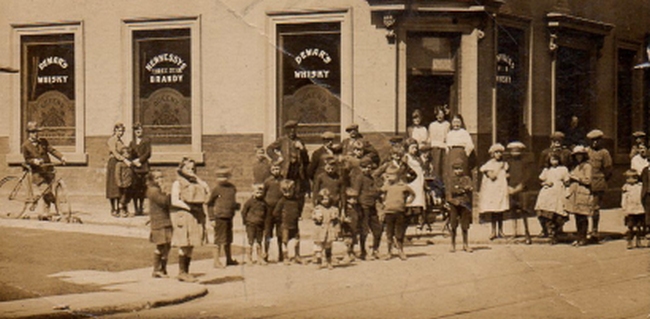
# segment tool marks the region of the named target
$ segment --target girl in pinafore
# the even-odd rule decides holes
[[[508,166],[507,162],[503,160],[503,153],[505,149],[503,145],[498,143],[491,146],[488,151],[492,158],[480,168],[480,172],[483,174],[479,196],[479,212],[490,218],[491,224],[491,231],[490,240],[494,240],[497,236],[500,238],[504,237],[503,230],[503,213],[510,209],[507,176]],[[497,224],[498,226],[498,236],[497,233]]]
[[[556,154],[551,154],[548,159],[548,163],[539,176],[542,188],[539,192],[535,207],[539,219],[541,224],[545,225],[551,239],[551,244],[557,243],[557,233],[561,230],[563,225],[568,218],[568,214],[564,211],[565,185],[569,180],[569,172],[567,168],[560,164],[560,157]]]
[[[410,168],[410,171],[414,177],[408,185],[415,193],[414,200],[407,205],[407,216],[412,216],[418,223],[419,229],[422,229],[424,219],[421,217],[426,206],[426,201],[424,187],[424,171],[423,164],[419,156],[419,147],[418,142],[414,139],[410,138],[405,141],[405,147],[407,148],[407,152],[402,161]],[[422,218],[421,221],[417,218]]]
[[[570,172],[570,182],[566,196],[565,209],[569,214],[574,214],[578,238],[573,244],[575,246],[583,246],[587,244],[588,216],[593,215],[593,196],[591,191],[592,171],[592,167],[588,160],[588,154],[586,149],[582,144],[574,147],[572,154],[574,166]]]
[[[312,217],[315,223],[314,234],[313,233],[315,263],[320,265],[322,268],[326,267],[331,270],[333,268],[332,263],[332,244],[337,236],[337,232],[339,220],[339,211],[338,207],[332,205],[330,190],[324,188],[319,192],[316,207],[315,205]],[[323,263],[322,252],[325,251],[325,262]]]
[[[639,176],[635,170],[629,170],[624,173],[626,182],[622,188],[621,207],[626,216],[625,217],[625,223],[628,228],[627,236],[627,249],[631,249],[635,247],[640,247],[641,238],[644,234],[645,212],[642,202],[642,184],[639,180]],[[636,240],[634,246],[632,241],[636,236]]]

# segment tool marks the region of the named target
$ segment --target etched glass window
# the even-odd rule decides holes
[[[341,39],[340,34],[340,23],[313,23],[282,25],[278,28],[278,134],[283,135],[283,124],[289,120],[295,120],[299,122],[299,134],[306,143],[320,143],[320,133],[326,131],[332,131],[338,135],[340,131],[341,113],[341,102],[340,97],[341,91],[340,48]]]
[[[75,65],[74,34],[63,34],[31,35],[21,35],[21,59],[22,67],[21,84],[22,88],[21,93],[21,140],[26,140],[26,133],[24,129],[28,121],[36,121],[43,130],[40,135],[48,140],[51,145],[58,146],[75,146],[76,131],[75,114]]]
[[[184,145],[192,143],[192,108],[191,101],[192,97],[191,74],[191,37],[189,28],[133,31],[134,99],[133,120],[142,124],[147,134],[151,138],[154,145]]]

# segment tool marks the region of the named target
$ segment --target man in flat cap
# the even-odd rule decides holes
[[[50,154],[60,161],[65,165],[66,161],[64,156],[58,151],[50,145],[46,138],[39,138],[39,132],[42,130],[35,121],[29,121],[26,130],[28,134],[28,138],[22,145],[21,150],[26,164],[32,169],[32,181],[38,188],[47,188],[55,179],[55,171],[51,161]],[[48,189],[42,196],[44,203],[44,217],[49,217],[49,208],[55,199],[51,189]]]
[[[607,182],[611,176],[613,167],[613,162],[609,152],[602,145],[603,131],[595,129],[587,133],[587,137],[590,141],[590,145],[587,149],[589,159],[592,169],[591,189],[594,199],[593,205],[592,226],[591,237],[598,239],[598,231],[600,216],[600,207],[604,193],[608,187]]]
[[[540,171],[544,169],[547,165],[549,159],[551,155],[555,155],[559,157],[560,161],[560,165],[568,167],[570,164],[571,154],[570,150],[563,146],[563,141],[565,137],[564,133],[557,131],[550,135],[551,142],[550,146],[542,151],[540,155],[539,160],[538,166]]]
[[[321,146],[312,153],[311,159],[307,170],[309,179],[313,181],[320,173],[324,172],[325,162],[325,156],[332,156],[335,154],[331,147],[334,145],[335,133],[327,131],[323,133],[322,132],[321,137],[323,142],[322,146]]]
[[[301,203],[301,210],[304,203],[304,196],[309,190],[309,181],[307,171],[309,163],[309,156],[304,143],[297,135],[297,130],[298,122],[294,120],[289,120],[284,125],[285,135],[279,138],[271,144],[267,146],[267,155],[271,158],[273,162],[280,162],[281,176],[286,179],[295,181],[295,189],[294,193]]]
[[[354,141],[361,141],[364,146],[364,155],[369,156],[377,166],[379,164],[380,160],[377,150],[373,147],[369,141],[365,140],[361,133],[359,133],[359,128],[358,124],[353,123],[346,127],[346,131],[349,135],[349,138],[344,139],[341,143],[343,148],[343,154],[344,156],[348,155],[352,156]]]

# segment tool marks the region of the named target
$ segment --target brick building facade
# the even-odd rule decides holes
[[[116,122],[124,122],[129,129],[138,121],[155,140],[153,163],[170,171],[183,155],[200,161],[199,173],[211,182],[211,170],[223,164],[233,167],[235,184],[246,189],[252,178],[250,163],[255,145],[267,145],[283,132],[281,123],[288,119],[301,120],[299,132],[309,143],[317,143],[320,132],[329,129],[345,136],[344,128],[353,121],[381,149],[386,149],[388,136],[405,132],[412,110],[423,110],[425,123],[433,118],[432,106],[445,104],[465,117],[467,128],[476,142],[479,161],[484,161],[491,143],[520,140],[529,145],[527,157],[533,160],[549,143],[549,134],[566,128],[569,115],[579,115],[586,130],[597,127],[606,133],[606,146],[614,156],[619,172],[629,164],[630,134],[636,130],[648,131],[650,71],[634,70],[632,66],[647,61],[645,51],[650,36],[650,1],[610,0],[595,3],[583,0],[483,0],[413,1],[409,0],[251,1],[229,0],[155,1],[40,1],[9,0],[1,2],[0,31],[0,63],[20,70],[20,74],[0,74],[0,150],[0,175],[15,173],[21,160],[19,148],[27,120],[37,120],[46,128],[43,133],[58,145],[73,165],[59,169],[75,193],[102,194],[108,155],[105,144]],[[612,189],[623,184],[617,171]]]

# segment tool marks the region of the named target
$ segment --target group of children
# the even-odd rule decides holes
[[[310,261],[324,268],[333,269],[332,248],[334,241],[342,241],[347,247],[342,263],[352,262],[356,257],[364,260],[391,259],[394,252],[402,261],[407,259],[403,246],[407,227],[414,217],[421,228],[426,222],[424,210],[427,204],[440,205],[448,212],[452,253],[456,250],[457,227],[461,228],[464,251],[470,252],[468,233],[472,218],[474,183],[467,172],[467,158],[442,157],[450,169],[442,170],[443,163],[430,146],[411,138],[404,141],[394,141],[389,157],[379,164],[365,154],[362,143],[352,144],[351,154],[324,154],[319,161],[324,167],[315,167],[312,186],[313,257]],[[296,182],[282,177],[280,162],[270,162],[259,148],[253,170],[255,183],[252,189],[252,195],[241,208],[236,201],[237,190],[229,180],[230,170],[222,166],[216,171],[217,183],[206,200],[207,216],[214,231],[214,267],[219,268],[239,263],[232,258],[233,222],[236,211],[240,210],[247,237],[245,264],[267,264],[274,233],[277,240],[277,262],[305,264],[300,254],[300,226],[303,204],[296,193]],[[595,198],[600,196],[594,186],[599,171],[606,181],[611,162],[609,155],[599,144],[603,132],[595,130],[586,136],[594,142],[588,148],[578,144],[570,151],[561,146],[562,133],[553,133],[551,147],[542,153],[544,166],[539,177],[541,187],[534,208],[540,221],[544,235],[551,237],[551,243],[556,243],[569,216],[574,215],[579,236],[574,245],[586,245],[588,216],[594,219],[599,203]],[[531,241],[523,203],[530,167],[521,157],[526,145],[520,142],[512,142],[505,147],[498,143],[489,148],[490,160],[480,167],[479,213],[491,223],[490,240],[503,236],[503,218],[507,211],[523,219],[527,244]],[[644,204],[650,204],[650,175],[644,142],[634,146],[632,166],[642,170],[627,170],[621,205],[628,215],[625,220],[628,227],[628,248],[632,248],[634,236],[637,244],[647,230]],[[154,262],[154,278],[166,275],[165,265],[170,246],[171,228],[169,205],[161,188],[162,172],[155,170],[149,174],[147,196],[151,203],[152,240],[157,246]],[[443,203],[426,202],[414,205],[420,191],[432,191],[434,183],[444,181]],[[388,253],[380,257],[379,248],[384,231],[386,235]],[[366,240],[369,235],[373,237],[370,246],[366,248]],[[355,254],[355,245],[359,245],[359,253]],[[223,254],[226,258],[225,263],[220,262]],[[597,231],[597,220],[592,228]],[[415,183],[419,177],[423,182]]]

